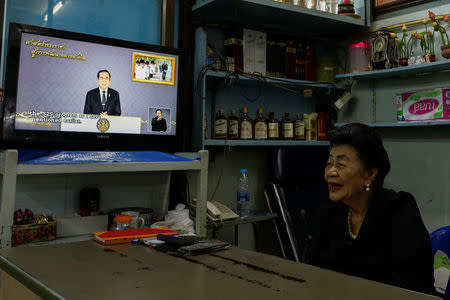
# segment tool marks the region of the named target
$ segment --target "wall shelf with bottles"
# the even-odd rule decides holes
[[[273,146],[277,147],[286,146],[328,146],[330,142],[326,141],[315,141],[293,140],[228,140],[212,139],[208,139],[204,141],[204,146],[246,146]]]
[[[197,24],[201,25],[208,24],[239,24],[251,27],[257,27],[263,30],[278,30],[295,34],[307,34],[308,36],[339,35],[347,35],[358,32],[366,31],[370,25],[370,21],[365,21],[371,19],[369,9],[365,9],[367,17],[359,19],[349,17],[293,5],[272,0],[238,0],[234,1],[226,0],[197,0],[196,4],[193,8],[193,21]],[[370,8],[370,0],[364,0],[365,8]]]
[[[355,80],[362,79],[377,79],[397,77],[416,75],[426,75],[435,72],[450,72],[450,60],[440,60],[442,61],[433,62],[431,63],[399,67],[390,69],[369,71],[365,72],[358,73],[340,74],[336,75],[335,79],[351,79]]]
[[[231,39],[240,40],[238,30],[250,29],[265,33],[268,37],[267,41],[276,42],[281,50],[271,47],[272,54],[284,50],[282,44],[296,43],[296,56],[312,55],[307,53],[309,38],[333,36],[334,40],[358,32],[367,32],[368,24],[362,19],[353,18],[270,0],[197,0],[192,9],[194,24],[198,25],[195,31],[194,76],[195,81],[192,132],[193,148],[197,150],[215,146],[225,146],[223,140],[215,140],[215,120],[219,110],[224,110],[227,118],[234,109],[237,117],[241,117],[241,110],[246,106],[250,120],[256,118],[255,112],[261,108],[264,112],[263,118],[273,111],[276,119],[281,123],[284,118],[284,114],[288,113],[290,122],[302,118],[297,115],[311,114],[328,105],[331,99],[340,94],[335,90],[348,90],[348,85],[303,80],[257,76],[218,71],[227,67],[226,57],[234,57],[239,47],[244,45],[236,42],[225,44]],[[236,146],[318,146],[328,145],[327,142],[272,140],[234,140],[231,145]],[[265,61],[268,74],[282,73],[279,77],[301,78],[315,78],[310,72],[307,77],[301,69],[309,67],[308,72],[316,67],[309,60],[305,59],[310,65],[297,67],[295,76],[287,76],[281,67],[275,68],[281,61],[271,60],[270,65]],[[369,11],[371,0],[358,0]],[[371,16],[368,11],[365,16]]]
[[[450,121],[435,121],[433,122],[402,122],[394,123],[396,122],[388,123],[363,123],[371,127],[385,128],[398,127],[426,127],[435,126],[450,125]],[[342,126],[348,123],[335,123],[334,126],[338,127]]]

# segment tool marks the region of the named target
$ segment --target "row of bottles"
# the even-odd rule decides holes
[[[294,121],[289,118],[289,112],[284,112],[284,118],[280,121],[276,120],[274,111],[269,112],[269,118],[265,119],[263,113],[263,109],[259,108],[257,116],[254,120],[248,116],[248,110],[245,106],[242,111],[242,116],[238,118],[234,109],[231,111],[231,115],[227,118],[223,109],[219,110],[215,122],[215,139],[234,139],[249,140],[253,139],[258,140],[276,140],[280,139],[285,140],[307,140],[312,141],[316,140],[323,141],[327,139],[326,120],[326,114],[323,112],[307,114],[302,114],[298,113]]]

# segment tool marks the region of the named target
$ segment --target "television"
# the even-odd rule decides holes
[[[172,152],[177,150],[180,140],[181,130],[180,110],[182,82],[182,54],[180,49],[103,37],[15,23],[10,23],[5,80],[5,95],[2,139],[4,148],[21,148],[83,150],[156,150]]]

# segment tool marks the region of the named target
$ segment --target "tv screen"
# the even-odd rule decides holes
[[[179,117],[178,106],[180,102],[181,54],[177,49],[32,26],[15,23],[11,23],[8,44],[3,127],[3,140],[10,146],[25,147],[87,149],[128,149],[175,150],[179,139]]]

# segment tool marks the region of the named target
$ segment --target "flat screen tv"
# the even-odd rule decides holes
[[[176,151],[180,138],[180,105],[182,70],[182,57],[181,50],[172,48],[33,26],[15,23],[11,23],[9,32],[5,84],[5,96],[3,122],[3,147],[92,150],[151,150]]]

